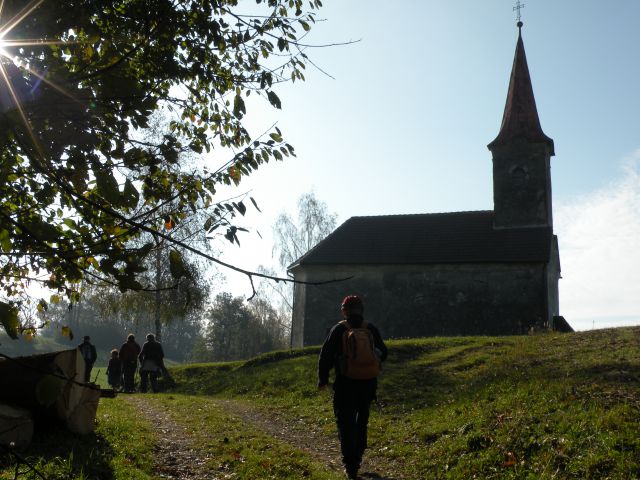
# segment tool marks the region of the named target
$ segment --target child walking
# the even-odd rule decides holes
[[[108,382],[111,387],[115,390],[119,389],[121,385],[122,371],[122,364],[119,358],[119,353],[117,349],[113,349],[111,352],[111,357],[108,364],[107,370]]]

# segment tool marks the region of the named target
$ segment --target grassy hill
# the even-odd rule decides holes
[[[569,334],[548,333],[518,337],[464,337],[397,340],[388,342],[389,356],[379,382],[379,407],[374,406],[370,422],[369,448],[366,455],[375,470],[391,479],[452,478],[640,479],[640,328],[622,328]],[[296,432],[313,432],[319,450],[336,435],[330,395],[316,392],[317,347],[287,352],[275,352],[244,362],[187,365],[171,368],[179,387],[169,394],[140,397],[172,414],[174,420],[186,426],[208,456],[208,465],[217,471],[224,466],[230,478],[262,478],[267,465],[274,473],[268,478],[341,478],[324,472],[317,459],[296,453],[297,470],[292,467],[296,444]],[[113,400],[102,399],[97,433],[91,444],[91,465],[80,450],[64,464],[70,472],[88,471],[103,447],[110,458],[101,462],[111,475],[70,478],[154,478],[146,453],[122,450],[122,438],[133,435],[126,416],[141,421],[130,403],[120,396]],[[266,418],[291,428],[289,445],[256,434],[254,424],[237,421],[238,406],[263,414]],[[46,440],[26,453],[46,467],[53,462],[53,454],[42,455]],[[136,475],[120,476],[121,465],[139,465]],[[5,463],[7,479],[11,471],[11,463]],[[57,446],[67,441],[57,436]],[[153,434],[148,433],[148,443],[153,443]],[[274,455],[276,442],[280,453]],[[141,449],[145,442],[135,442]]]
[[[640,418],[640,328],[625,328],[570,334],[543,334],[519,337],[469,337],[405,340],[389,342],[390,352],[380,380],[379,393],[380,411],[371,418],[369,453],[386,459],[405,478],[640,478],[640,436],[637,431]],[[244,364],[194,365],[177,368],[174,373],[184,393],[248,399],[269,409],[277,409],[293,421],[300,418],[324,428],[328,433],[334,430],[328,399],[315,393],[315,366],[317,349],[307,349],[304,356],[280,360],[281,354],[266,355]]]

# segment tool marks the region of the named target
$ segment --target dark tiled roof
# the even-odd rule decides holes
[[[550,253],[552,230],[546,227],[503,229],[493,229],[493,211],[475,211],[447,213],[351,217],[320,243],[291,265],[290,269],[300,265],[375,264],[481,263],[548,262]]]
[[[541,127],[534,96],[532,85],[521,34],[519,34],[516,47],[503,118],[499,134],[488,146],[489,150],[498,145],[504,145],[514,138],[523,137],[532,142],[547,143],[550,147],[550,153],[554,156],[554,147],[553,140],[546,136]]]

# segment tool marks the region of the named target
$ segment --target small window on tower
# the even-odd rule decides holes
[[[525,168],[517,166],[511,169],[511,174],[513,181],[514,186],[521,187],[525,186],[528,181],[528,174]]]

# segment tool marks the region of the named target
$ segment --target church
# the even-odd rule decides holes
[[[321,242],[289,266],[288,271],[299,284],[295,283],[291,338],[292,348],[321,343],[330,327],[338,320],[341,299],[348,294],[360,295],[365,305],[365,318],[374,323],[387,338],[445,335],[498,335],[521,334],[540,329],[572,330],[559,313],[558,285],[560,274],[558,242],[553,230],[550,160],[554,153],[554,142],[542,130],[536,106],[521,33],[522,22],[518,22],[519,31],[503,117],[498,136],[487,146],[492,153],[494,210],[484,211],[351,217]],[[340,282],[321,283],[335,279],[348,279]]]

